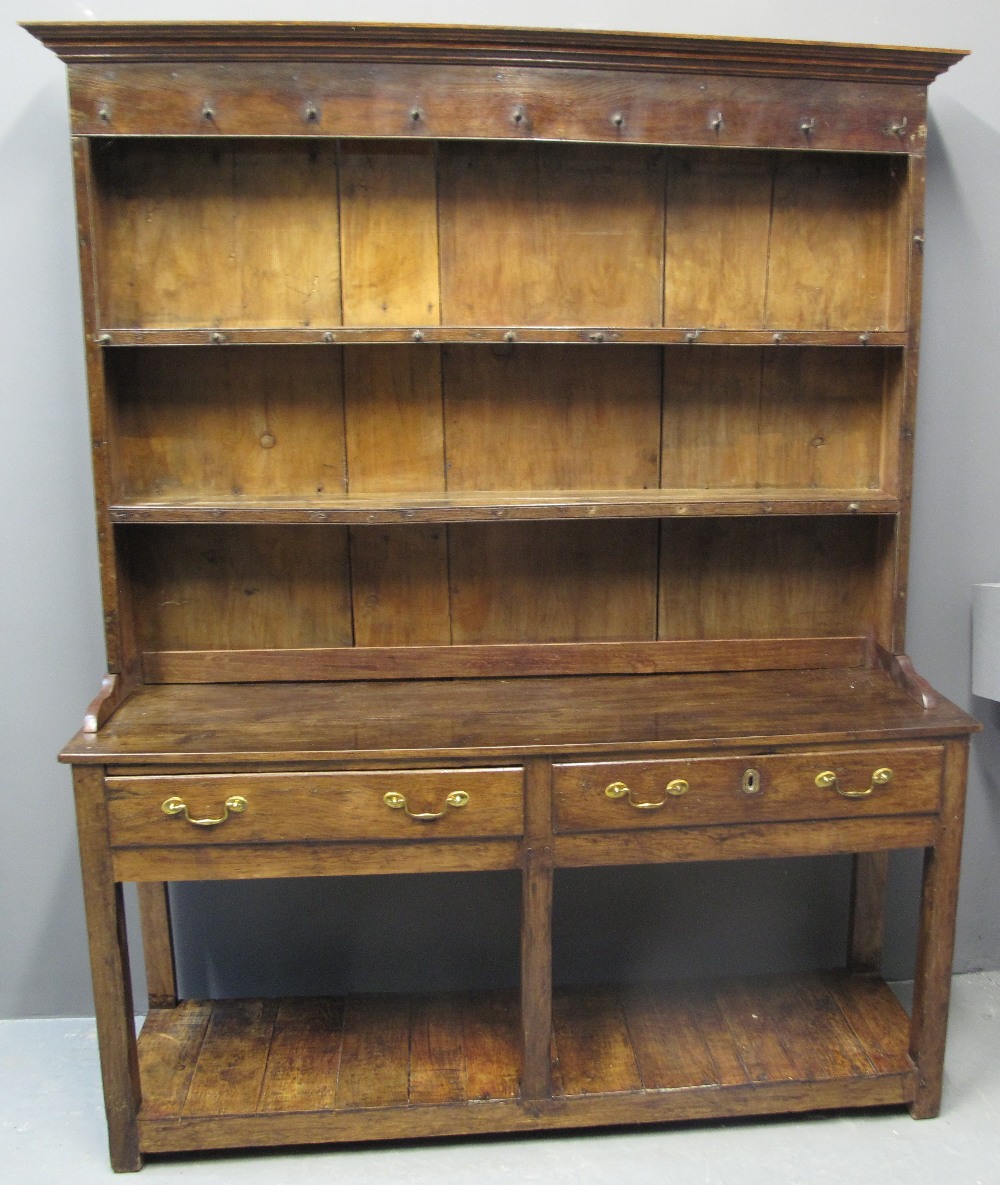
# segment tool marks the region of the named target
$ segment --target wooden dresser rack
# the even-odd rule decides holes
[[[970,718],[930,690],[902,655],[919,325],[927,86],[960,52],[630,34],[313,24],[86,24],[27,25],[69,68],[108,679],[62,758],[73,766],[112,1165],[134,1171],[145,1153],[614,1124],[889,1104],[929,1117],[939,1109]],[[175,881],[521,870],[521,992],[271,1000],[178,1000],[167,885]],[[794,976],[634,984],[608,966],[604,988],[552,984],[552,883],[568,868],[840,854],[854,856],[848,965]],[[925,851],[914,1002],[909,1016],[879,976],[888,852]],[[138,881],[151,1010],[135,1039],[122,902],[122,883]]]

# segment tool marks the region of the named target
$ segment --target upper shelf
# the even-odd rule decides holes
[[[104,327],[94,336],[96,344],[108,346],[385,344],[402,343],[513,345],[518,344],[616,344],[758,346],[903,347],[909,343],[906,330],[708,329],[688,327],[656,328],[634,328],[615,326],[466,326],[454,325],[386,326],[342,326],[299,328],[234,328],[222,321],[210,326],[147,329]]]
[[[803,342],[903,345],[908,321],[907,278],[924,233],[914,222],[906,160],[868,155],[660,149],[615,145],[271,140],[100,139],[80,154],[90,165],[90,241],[98,287],[93,332],[115,344],[239,341],[412,340],[465,341],[620,341],[672,343],[690,339],[757,345],[804,333]]]

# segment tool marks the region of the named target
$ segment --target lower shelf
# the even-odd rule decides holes
[[[546,1099],[521,1099],[519,1013],[514,993],[425,996],[361,996],[338,999],[187,1001],[175,1008],[151,1010],[138,1041],[143,1099],[139,1141],[146,1152],[414,1137],[646,1122],[904,1103],[913,1099],[917,1073],[907,1053],[909,1018],[885,984],[870,977],[824,974],[557,991],[553,1001],[552,1094]]]

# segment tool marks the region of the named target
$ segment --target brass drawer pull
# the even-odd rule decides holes
[[[226,821],[231,813],[242,813],[248,809],[248,801],[244,796],[234,795],[226,799],[224,805],[224,811],[221,817],[213,818],[192,818],[187,805],[180,797],[171,797],[164,801],[161,808],[164,814],[171,816],[182,816],[192,825],[205,827],[218,825]]]
[[[632,790],[623,782],[613,782],[607,786],[604,792],[609,799],[619,799],[627,796],[629,805],[635,809],[642,810],[653,810],[662,808],[667,803],[667,796],[657,802],[638,802],[634,799]],[[689,788],[689,783],[683,779],[675,779],[666,784],[666,795],[670,797],[678,797],[686,793]]]
[[[893,779],[893,771],[887,767],[880,767],[873,772],[871,784],[867,789],[852,791],[842,789],[836,773],[832,771],[821,772],[815,779],[816,786],[822,789],[833,787],[841,797],[853,799],[868,797],[873,793],[875,786],[888,784]]]
[[[458,809],[468,805],[471,796],[465,791],[457,790],[449,793],[445,800],[445,809],[439,812],[413,812],[408,808],[405,796],[397,791],[388,791],[383,798],[383,802],[391,809],[404,811],[409,818],[419,821],[431,821],[441,818],[445,814],[448,807]]]

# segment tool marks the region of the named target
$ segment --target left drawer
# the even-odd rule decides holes
[[[518,836],[523,832],[523,770],[517,767],[482,769],[409,770],[361,772],[175,775],[169,776],[111,776],[106,779],[110,836],[113,847],[277,843],[302,841],[401,840],[428,841],[436,838]]]

